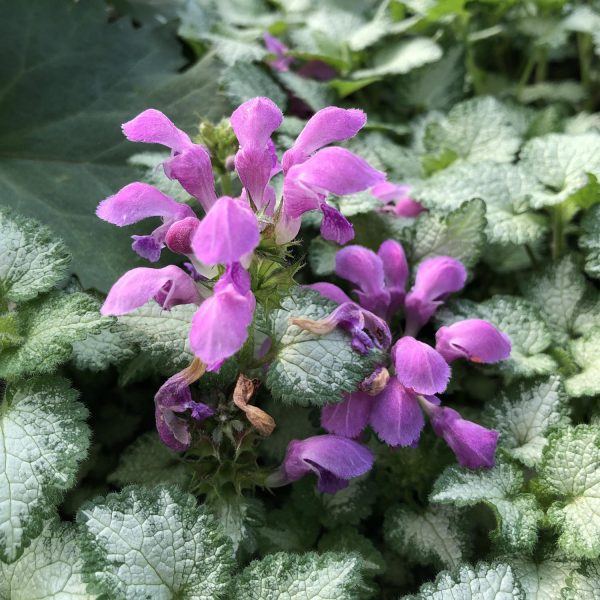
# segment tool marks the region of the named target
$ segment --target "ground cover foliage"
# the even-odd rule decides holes
[[[600,598],[600,123],[600,3],[554,0],[268,1],[254,0],[121,0],[0,2],[0,334],[0,598],[320,599],[523,600]],[[300,232],[281,242],[274,232],[281,214],[250,204],[261,215],[261,239],[242,262],[251,284],[244,292],[229,262],[216,260],[202,299],[170,306],[158,288],[127,313],[102,309],[111,286],[130,268],[184,264],[169,240],[156,266],[132,251],[130,237],[151,231],[127,222],[121,230],[95,215],[97,204],[133,181],[154,186],[207,222],[214,208],[202,208],[162,163],[174,159],[163,146],[130,143],[119,128],[149,107],[161,111],[210,154],[217,196],[235,196],[250,188],[236,155],[251,146],[228,120],[234,110],[257,97],[269,98],[283,111],[283,123],[269,132],[278,157],[298,146],[297,138],[310,117],[328,106],[362,109],[369,119],[358,134],[330,138],[340,146],[318,151],[351,152],[369,164],[371,183],[359,192],[329,186],[326,207],[303,213]],[[224,281],[253,305],[245,338],[218,366],[205,359],[206,343],[187,334]],[[510,340],[510,355],[493,361],[460,347],[461,359],[445,354],[440,340],[461,322],[484,319]],[[418,327],[408,299],[418,296],[420,266],[440,257],[461,268],[466,279],[442,298]],[[435,347],[451,365],[451,380],[429,391],[418,387],[399,341],[418,336],[425,363]],[[408,269],[399,289],[387,272],[385,309],[378,307],[367,276],[400,243]],[[295,172],[304,189],[312,183],[302,169],[304,163],[282,169],[270,182],[280,203]],[[192,392],[185,404],[168,404],[159,391],[183,372]],[[415,393],[391,428],[386,383]],[[320,282],[339,285],[354,311],[334,320],[339,301],[306,286]],[[365,272],[355,261],[345,270],[341,248],[357,245],[372,250],[349,258],[376,257]],[[316,439],[345,444],[329,463],[320,445],[289,446],[291,441]],[[391,201],[375,191],[377,171],[402,188]],[[351,239],[332,236],[331,220],[354,233]],[[341,472],[342,455],[354,457],[354,466]],[[300,456],[301,474],[295,477],[291,459]],[[403,308],[390,313],[395,291]]]

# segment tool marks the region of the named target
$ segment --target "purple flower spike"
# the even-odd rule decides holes
[[[336,107],[326,107],[313,115],[297,138],[292,148],[285,152],[282,159],[282,165],[285,173],[294,165],[306,161],[313,153],[327,145],[354,137],[365,124],[367,119],[366,115],[363,111],[356,109],[344,109]]]
[[[282,72],[288,71],[291,63],[294,61],[294,57],[288,56],[289,48],[280,40],[266,31],[263,35],[265,46],[268,52],[275,55],[276,59],[268,61],[268,63],[274,70]]]
[[[130,121],[123,124],[122,128],[125,135],[131,141],[161,144],[171,149],[171,157],[162,164],[167,177],[177,180],[188,193],[198,199],[206,212],[216,200],[210,156],[203,146],[192,143],[188,135],[179,129],[160,111],[153,109],[148,109]]]
[[[385,284],[390,294],[390,300],[388,310],[386,316],[391,317],[402,307],[404,303],[406,282],[408,278],[408,266],[404,251],[401,245],[397,242],[393,240],[386,240],[381,245],[377,254],[381,260],[383,265]]]
[[[415,283],[406,297],[405,303],[406,323],[406,333],[414,336],[424,324],[428,321],[438,308],[449,295],[462,289],[466,281],[467,274],[464,265],[455,258],[444,256],[438,256],[424,261],[418,266]]]
[[[322,296],[338,304],[342,304],[348,302],[352,302],[349,296],[340,288],[337,285],[326,282],[318,282],[318,283],[306,285],[304,287],[311,289],[317,292]]]
[[[252,322],[256,301],[250,289],[250,275],[237,263],[228,266],[224,274],[214,287],[214,294],[203,302],[193,317],[189,337],[192,350],[207,366],[207,371],[217,371],[225,360],[234,354],[242,347],[248,336],[248,328]]]
[[[382,392],[374,398],[373,409],[370,418],[370,423],[380,439],[392,447],[399,446],[410,446],[417,442],[424,424],[424,418],[419,403],[415,394],[403,386],[397,379],[392,377]]]
[[[285,458],[278,471],[271,475],[267,480],[267,485],[271,487],[278,487],[298,480],[312,472],[318,476],[318,490],[325,493],[334,493],[346,487],[351,479],[364,474],[372,468],[374,460],[373,453],[366,447],[350,439],[334,435],[319,435],[301,441],[292,440],[288,445]]]
[[[157,431],[162,442],[175,451],[183,451],[189,448],[191,441],[188,422],[176,414],[190,410],[192,419],[201,421],[213,415],[214,411],[207,405],[193,401],[186,369],[168,379],[161,387],[155,396],[155,415]]]
[[[432,347],[409,336],[404,336],[392,347],[392,355],[396,372],[396,376],[400,383],[407,388],[411,389],[418,394],[431,395],[442,392],[446,389],[450,376],[450,368],[442,356]]]
[[[343,402],[325,405],[321,412],[321,426],[330,433],[350,438],[354,438],[358,436],[368,424],[373,402],[373,397],[363,392],[354,392],[349,394],[345,394]]]
[[[462,418],[458,412],[450,408],[436,406],[422,399],[421,404],[428,415],[433,429],[436,434],[444,439],[456,456],[459,464],[471,469],[482,468],[492,468],[495,464],[495,453],[499,433]]]
[[[484,320],[475,319],[461,321],[449,326],[441,327],[436,334],[436,349],[449,363],[457,359],[462,358],[478,363],[496,363],[509,357],[511,350],[511,342],[507,335],[503,333],[490,323]]]
[[[207,215],[199,224],[192,239],[192,248],[196,257],[202,262],[208,265],[229,264],[240,261],[243,256],[253,251],[257,246],[260,240],[259,224],[256,217],[247,204],[240,200],[225,196],[220,198]]]
[[[385,317],[390,301],[390,292],[385,288],[384,273],[384,266],[380,257],[371,250],[357,245],[352,245],[341,249],[336,254],[336,274],[340,277],[352,282],[359,288],[356,292],[360,305],[380,316]]]
[[[152,298],[163,308],[168,310],[174,306],[181,304],[199,303],[201,299],[194,280],[179,267],[171,265],[161,269],[143,268],[136,268],[125,273],[112,287],[100,311],[102,315],[123,315],[143,305]]]

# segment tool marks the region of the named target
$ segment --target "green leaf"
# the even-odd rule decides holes
[[[567,394],[571,397],[594,396],[600,392],[600,326],[590,330],[586,336],[572,341],[568,347],[571,356],[574,361],[581,371],[565,380],[565,387]]]
[[[19,333],[17,317],[15,313],[8,313],[0,315],[0,353],[6,348],[13,346],[17,346],[23,343],[23,339]]]
[[[600,205],[596,205],[589,209],[581,220],[581,228],[582,232],[578,240],[579,246],[585,256],[585,270],[588,275],[593,278],[600,279]]]
[[[226,64],[230,66],[240,63],[250,63],[260,60],[268,54],[263,45],[259,43],[257,34],[252,31],[246,32],[220,25],[215,33],[206,32],[201,34],[200,39],[210,43],[217,56]]]
[[[264,69],[257,65],[238,62],[233,65],[223,70],[220,81],[223,86],[225,94],[230,102],[231,105],[236,107],[246,101],[258,96],[265,96],[271,99],[284,111],[287,101],[287,97],[285,93],[277,83],[266,73]]]
[[[397,506],[386,513],[384,525],[384,530],[386,543],[396,552],[408,560],[427,565],[432,563],[448,568],[456,568],[463,560],[468,547],[467,539],[456,511],[447,507],[430,507],[425,511],[420,513],[403,506]]]
[[[498,295],[479,304],[468,300],[459,300],[438,312],[438,319],[446,325],[464,319],[477,318],[489,321],[510,337],[512,345],[511,356],[497,365],[487,367],[491,370],[497,369],[509,379],[515,377],[532,377],[538,375],[547,375],[556,371],[555,361],[546,353],[552,344],[551,332],[536,307],[522,298],[506,295]]]
[[[561,600],[600,600],[600,563],[594,562],[585,565],[578,571],[572,574],[568,581],[568,586],[563,590]]]
[[[171,450],[161,442],[155,431],[145,433],[121,453],[117,469],[107,477],[108,481],[119,486],[134,484],[157,485],[163,483],[177,484],[184,489],[188,486],[192,473],[179,455]]]
[[[83,577],[84,566],[79,545],[80,537],[75,527],[69,524],[61,523],[55,518],[50,517],[40,535],[32,541],[18,560],[11,564],[0,563],[0,597],[4,600],[34,599],[93,600],[97,595],[86,591],[86,584]]]
[[[428,583],[422,586],[418,594],[414,596],[406,596],[402,600],[527,600],[521,588],[511,567],[504,563],[498,563],[491,565],[484,563],[479,563],[474,567],[463,565],[453,572],[441,572],[434,583]]]
[[[356,525],[371,515],[375,499],[372,490],[372,484],[366,475],[352,479],[347,487],[333,494],[325,494],[321,495],[322,510],[318,516],[325,527],[332,529],[345,525]]]
[[[127,163],[135,167],[138,172],[137,180],[150,184],[157,188],[165,194],[182,203],[186,203],[191,198],[178,181],[169,179],[161,166],[164,161],[170,159],[170,152],[142,152],[134,154],[127,159]]]
[[[561,598],[561,590],[565,589],[569,577],[577,567],[577,563],[566,561],[558,556],[551,556],[538,563],[524,558],[516,559],[506,557],[502,559],[510,564],[528,600],[545,600]]]
[[[0,22],[0,54],[11,58],[3,63],[0,73],[0,192],[1,200],[25,216],[39,219],[65,241],[73,255],[73,269],[80,277],[84,288],[95,287],[105,292],[126,269],[145,264],[131,249],[130,233],[145,233],[144,226],[121,229],[99,219],[95,214],[97,203],[137,177],[137,170],[126,163],[127,157],[141,148],[124,139],[119,125],[150,106],[163,111],[180,127],[193,133],[200,117],[218,119],[225,113],[224,99],[216,93],[217,64],[213,56],[201,61],[183,73],[178,72],[187,64],[179,42],[168,26],[134,27],[126,18],[109,24],[104,3],[92,2],[71,3],[60,0],[14,4],[9,0],[1,0],[0,13],[10,12],[11,17]]]
[[[600,135],[595,133],[587,133],[582,135],[552,134],[541,137],[537,137],[526,143],[521,152],[521,166],[530,171],[548,189],[532,194],[531,203],[534,208],[556,205],[566,200],[576,192],[588,184],[588,173],[600,177]]]
[[[485,162],[474,164],[455,164],[416,185],[412,193],[425,207],[446,213],[459,207],[464,202],[478,197],[485,202],[487,225],[485,232],[490,243],[509,244],[532,244],[542,239],[548,231],[547,217],[534,213],[529,206],[529,198],[534,191],[541,189],[535,178],[516,165]]]
[[[71,259],[70,254],[61,240],[55,238],[47,228],[32,220],[25,219],[7,209],[0,207],[0,299],[12,302],[22,302],[33,299],[40,293],[48,291],[58,283],[65,275]]]
[[[74,483],[79,462],[86,456],[89,443],[89,431],[85,423],[88,411],[76,400],[77,394],[65,380],[46,377],[8,386],[0,410],[0,507],[0,561],[11,562],[18,558],[29,541],[40,533],[43,523],[47,520],[62,496]]]
[[[527,283],[523,285],[524,296],[533,302],[537,304],[546,322],[550,327],[557,342],[564,344],[572,337],[586,333],[595,325],[600,324],[600,303],[595,289],[588,282],[578,266],[574,256],[566,256],[559,261],[548,266],[539,273],[528,279]]]
[[[89,295],[78,292],[70,294],[59,292],[54,292],[22,306],[17,314],[20,334],[24,341],[19,347],[5,349],[0,355],[0,377],[11,379],[28,374],[40,374],[52,372],[56,367],[70,358],[72,353],[72,344],[100,331],[111,325],[111,319],[100,316],[98,302]]]
[[[362,79],[381,76],[405,74],[417,68],[440,59],[443,55],[441,47],[430,39],[423,37],[416,37],[411,39],[389,44],[383,47],[374,54],[372,67],[353,72],[353,79]]]
[[[300,317],[317,320],[325,318],[336,308],[335,304],[314,291],[298,288],[282,301],[281,309],[273,310],[269,317],[275,355],[267,374],[267,385],[274,397],[287,404],[314,405],[322,406],[327,403],[341,400],[342,393],[353,391],[361,380],[370,374],[382,355],[379,351],[371,351],[366,355],[362,355],[351,348],[349,335],[338,328],[325,335],[316,335],[289,323],[289,318]]]
[[[288,71],[289,72],[278,72],[277,77],[284,87],[292,92],[298,98],[304,101],[313,111],[317,111],[334,104],[335,96],[327,83],[306,78]]]
[[[83,550],[87,573],[95,592],[102,593],[115,600],[130,598],[174,598],[196,600],[214,600],[226,598],[234,563],[231,546],[219,531],[215,520],[203,508],[198,506],[194,497],[173,487],[162,486],[151,488],[132,486],[117,494],[112,494],[83,505],[77,516],[77,521],[87,534]]]
[[[383,206],[382,202],[374,196],[368,191],[331,198],[333,204],[335,204],[343,215],[347,217],[351,217],[359,214],[363,214],[372,212]]]
[[[529,467],[535,467],[540,461],[543,449],[547,443],[547,433],[552,428],[569,423],[569,405],[560,376],[552,375],[546,379],[523,382],[503,392],[498,402],[490,403],[486,408],[486,424],[500,432],[500,446],[512,457]]]
[[[134,345],[124,338],[122,325],[117,323],[100,332],[73,343],[73,350],[72,361],[76,368],[81,370],[102,371],[113,365],[118,365],[134,357],[136,353]]]
[[[420,261],[433,256],[442,255],[452,256],[460,260],[468,267],[474,266],[479,259],[480,253],[485,240],[486,216],[486,209],[483,201],[475,199],[463,203],[460,207],[445,216],[433,211],[422,214],[416,222],[412,247],[413,261]]]
[[[181,305],[173,307],[170,311],[165,311],[153,300],[138,309],[118,318],[118,323],[124,326],[123,336],[126,341],[139,347],[154,363],[161,372],[172,373],[182,369],[189,365],[194,357],[189,345],[188,335],[192,317],[197,307],[193,305]]]
[[[235,584],[233,597],[248,600],[320,600],[326,598],[350,600],[357,598],[357,590],[362,583],[361,570],[362,559],[357,554],[332,553],[317,554],[312,552],[304,554],[295,554],[279,553],[268,555],[264,559],[250,563],[238,578]]]
[[[497,162],[512,162],[521,144],[521,135],[513,121],[511,111],[499,101],[491,97],[479,97],[459,103],[451,109],[447,116],[433,121],[427,125],[424,142],[426,151],[437,153],[443,150],[453,151],[460,159],[466,162],[492,161]]]
[[[310,241],[308,252],[308,258],[310,266],[314,274],[318,277],[328,276],[334,274],[335,270],[335,258],[340,246],[335,243],[324,239],[320,236],[317,236]]]
[[[600,553],[600,430],[590,424],[564,428],[550,436],[549,442],[544,451],[538,472],[540,489],[546,493],[560,499],[551,505],[547,513],[548,520],[559,532],[558,545],[568,557],[581,558],[596,558]]]
[[[523,493],[524,479],[522,472],[515,466],[509,463],[499,463],[490,470],[471,471],[456,467],[448,467],[437,480],[430,496],[430,501],[436,503],[449,504],[459,507],[465,507],[483,503],[493,511],[497,520],[497,529],[490,535],[494,541],[513,550],[531,552],[537,541],[538,529],[543,513],[538,506],[534,495]]]

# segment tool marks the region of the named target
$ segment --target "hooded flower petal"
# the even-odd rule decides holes
[[[317,282],[317,283],[303,286],[317,292],[326,298],[340,304],[347,302],[352,302],[349,296],[340,288],[334,284],[326,282]]]
[[[267,32],[263,34],[263,39],[267,50],[271,53],[276,55],[277,59],[268,61],[268,64],[275,70],[283,72],[288,71],[291,63],[295,60],[294,57],[287,55],[289,49],[281,40]]]
[[[354,229],[352,224],[336,209],[330,206],[323,201],[320,206],[323,214],[323,218],[321,223],[320,230],[322,237],[327,240],[333,241],[341,245],[345,244],[354,238]]]
[[[319,149],[329,144],[352,138],[365,125],[367,118],[363,111],[356,109],[344,109],[336,107],[327,107],[317,112],[307,123],[297,138],[292,148],[284,153],[282,161],[284,172],[294,165],[303,162]]]
[[[252,322],[256,301],[250,290],[250,275],[237,263],[227,267],[226,272],[215,286],[213,295],[203,302],[194,315],[189,335],[192,350],[207,366],[208,371],[218,370],[225,359],[235,354],[242,347],[248,336],[248,328]]]
[[[450,294],[463,289],[467,275],[464,265],[455,258],[444,256],[438,256],[422,262],[418,267],[414,285],[406,297],[405,304],[406,322],[407,320],[406,331],[411,335],[415,335],[418,331],[431,317],[437,309]]]
[[[404,336],[393,346],[392,355],[396,371],[396,377],[403,386],[413,390],[418,394],[431,395],[442,392],[446,389],[450,376],[450,368],[442,356],[432,347],[409,336]]]
[[[441,327],[436,334],[436,350],[449,362],[462,358],[478,363],[494,363],[508,358],[511,351],[511,343],[509,338],[490,323],[484,320],[476,319],[470,319],[455,323],[449,326]]]
[[[495,461],[495,454],[499,433],[494,430],[490,430],[470,421],[463,419],[459,413],[451,408],[436,406],[422,399],[421,405],[428,414],[434,432],[445,440],[456,456],[460,465],[473,469],[494,467]]]
[[[381,316],[385,316],[390,300],[390,292],[385,288],[384,275],[384,267],[381,258],[371,250],[357,245],[352,245],[341,249],[336,254],[336,274],[341,277],[353,283],[359,288],[356,292],[361,306]]]
[[[217,199],[215,191],[214,179],[210,157],[207,150],[202,145],[192,144],[184,151],[177,154],[163,163],[164,172],[170,179],[178,181],[187,192],[198,200],[206,213],[213,206]]]
[[[254,146],[245,147],[238,151],[235,157],[235,167],[243,186],[257,208],[261,209],[268,204],[264,198],[266,189],[271,177],[273,165],[273,154],[270,148],[262,148]]]
[[[162,442],[175,451],[183,451],[190,447],[191,439],[188,423],[185,419],[178,417],[176,413],[182,413],[190,409],[190,415],[193,419],[201,421],[213,415],[214,411],[207,405],[193,401],[189,385],[190,381],[186,376],[186,369],[168,379],[161,387],[155,396],[155,411],[156,427]]]
[[[101,315],[120,315],[125,314],[143,305],[152,298],[165,309],[169,309],[179,304],[198,303],[201,299],[193,279],[178,267],[171,265],[161,269],[143,268],[136,268],[125,273],[112,287],[101,309]]]
[[[190,255],[193,251],[191,245],[193,237],[201,221],[195,217],[188,217],[173,224],[169,229],[165,238],[165,244],[171,251],[185,255]]]
[[[259,226],[255,215],[247,205],[241,201],[226,196],[221,198],[217,202],[198,226],[192,239],[192,246],[195,256],[202,262],[209,265],[234,263],[239,261],[246,254],[253,251],[257,246],[260,240]]]
[[[269,141],[272,134],[281,124],[283,119],[283,115],[281,111],[273,101],[265,97],[256,97],[241,104],[231,115],[231,125],[238,140],[242,148],[246,146],[254,146],[262,148],[266,146]]]
[[[284,461],[279,470],[267,480],[267,485],[273,486],[284,485],[300,479],[311,471],[318,476],[318,488],[320,492],[333,493],[348,486],[349,480],[368,472],[372,467],[374,460],[373,453],[367,448],[347,438],[334,435],[319,435],[300,441],[294,440],[289,443]]]
[[[356,438],[364,429],[368,423],[373,403],[373,397],[363,392],[355,392],[350,394],[346,394],[343,401],[339,403],[325,405],[321,412],[321,425],[327,432],[350,438]]]
[[[418,441],[422,429],[424,425],[424,418],[415,393],[405,388],[396,378],[392,377],[382,392],[374,398],[373,408],[369,422],[381,440],[391,446],[410,446]]]
[[[164,220],[178,220],[188,217],[194,217],[194,212],[190,207],[176,201],[149,184],[138,182],[126,185],[118,192],[102,201],[96,209],[97,216],[104,220],[120,227],[132,224],[150,217],[160,217]]]
[[[147,109],[131,120],[122,125],[123,132],[129,141],[161,144],[177,152],[181,152],[185,149],[192,143],[188,135],[184,132],[176,127],[172,121],[161,112],[155,109]]]
[[[402,307],[404,303],[406,282],[408,278],[408,266],[404,251],[401,245],[394,240],[386,240],[381,245],[377,254],[381,260],[383,265],[385,284],[390,294],[390,299],[387,314],[388,318],[392,316]]]

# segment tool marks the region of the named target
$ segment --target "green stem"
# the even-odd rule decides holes
[[[560,204],[551,208],[552,224],[552,255],[554,260],[558,259],[564,252],[565,240],[565,226],[564,211],[562,206]]]
[[[535,79],[536,83],[541,83],[545,81],[547,77],[548,64],[547,57],[547,50],[544,49],[539,51],[536,66],[535,75]]]
[[[590,92],[591,78],[591,63],[592,41],[590,35],[579,31],[577,34],[577,43],[580,74],[581,81],[586,93],[586,101],[589,105],[591,102]]]
[[[231,196],[232,186],[231,178],[229,173],[225,173],[221,175],[220,179],[222,194],[226,196]]]
[[[527,84],[530,78],[537,61],[537,52],[532,52],[524,68],[518,84],[518,95],[520,96],[523,89]]]

